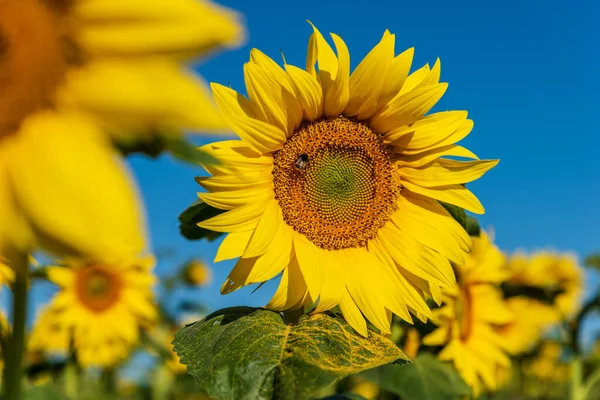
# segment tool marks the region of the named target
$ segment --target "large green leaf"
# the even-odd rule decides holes
[[[451,204],[445,203],[440,201],[440,203],[463,228],[468,232],[469,232],[468,220],[467,215],[464,209],[460,207]]]
[[[469,396],[471,392],[469,388],[457,372],[450,364],[439,361],[432,354],[423,354],[414,359],[412,363],[402,366],[389,364],[364,372],[361,376],[377,384],[384,389],[400,396],[406,400],[445,400],[462,398],[464,396]]]
[[[214,399],[309,399],[320,389],[346,376],[394,361],[408,362],[407,358],[394,343],[371,331],[368,338],[361,337],[342,319],[330,314],[303,315],[297,324],[287,324],[280,313],[247,307],[233,307],[213,313],[201,321],[183,328],[174,337],[175,350],[188,367],[188,372],[195,377],[197,383]]]
[[[186,238],[192,240],[197,240],[205,238],[211,241],[216,239],[223,234],[202,228],[197,225],[200,222],[212,217],[220,214],[224,211],[210,206],[200,200],[198,200],[179,215],[180,229],[181,234]]]

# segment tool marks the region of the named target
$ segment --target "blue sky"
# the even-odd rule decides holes
[[[449,82],[449,88],[436,110],[467,109],[475,123],[475,129],[462,143],[482,158],[500,158],[501,164],[471,186],[488,211],[480,220],[484,227],[493,227],[498,245],[505,250],[550,248],[575,251],[581,256],[600,250],[600,177],[597,156],[600,145],[600,120],[596,107],[600,106],[600,81],[597,74],[600,57],[598,49],[600,6],[593,0],[566,3],[534,1],[436,1],[430,2],[348,1],[293,2],[266,0],[229,0],[220,2],[241,12],[248,28],[248,41],[241,49],[220,54],[197,68],[207,80],[227,84],[240,91],[244,91],[242,67],[248,58],[250,48],[257,47],[278,61],[282,49],[288,62],[303,66],[311,27],[305,22],[308,18],[323,32],[340,33],[350,48],[352,67],[377,43],[386,28],[396,34],[396,52],[415,46],[415,67],[442,58],[442,80]],[[130,160],[146,202],[154,248],[176,250],[176,254],[161,261],[158,268],[159,274],[167,274],[179,262],[196,256],[212,262],[218,243],[190,242],[178,236],[177,215],[196,199],[197,186],[192,177],[202,173],[202,168],[183,164],[168,157],[152,160],[137,156]],[[263,305],[272,293],[275,285],[267,285],[252,296],[248,288],[223,297],[217,291],[234,263],[225,261],[214,266],[214,283],[197,295],[212,309],[238,304]],[[200,144],[215,137],[196,140]]]

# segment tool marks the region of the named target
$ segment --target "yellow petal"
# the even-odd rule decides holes
[[[266,252],[272,241],[275,235],[279,230],[282,224],[285,224],[283,220],[281,208],[277,200],[271,197],[266,206],[263,215],[261,216],[244,253],[244,257],[248,258],[262,255]]]
[[[403,95],[411,91],[416,87],[428,76],[430,72],[430,68],[428,64],[410,74],[406,79],[399,92],[398,91],[398,96]]]
[[[396,227],[390,221],[387,225],[380,229],[378,237],[379,241],[387,251],[402,268],[422,278],[444,287],[454,286],[455,281],[454,273],[447,259],[443,258],[440,254],[429,249],[418,242],[407,233]]]
[[[290,265],[284,269],[280,283],[276,292],[271,300],[266,306],[266,308],[281,311],[300,308],[308,300],[308,289],[297,261],[296,257],[292,257],[290,261]]]
[[[217,192],[211,193],[199,192],[198,195],[201,200],[207,204],[213,207],[224,210],[231,210],[251,203],[262,202],[273,198],[274,194],[272,188],[268,186],[258,186],[260,187],[246,188],[238,190]]]
[[[435,160],[440,157],[446,157],[450,156],[474,159],[478,160],[478,157],[472,152],[464,147],[452,144],[447,146],[439,147],[422,153],[411,155],[405,155],[400,152],[399,151],[396,163],[400,166],[408,166],[414,168],[423,166]]]
[[[243,286],[247,285],[247,279],[256,261],[256,258],[240,258],[237,262],[225,281],[222,286],[220,290],[221,294],[227,294],[232,292],[242,287]]]
[[[80,116],[47,112],[39,114],[25,121],[15,140],[10,159],[10,174],[18,204],[28,218],[40,242],[50,250],[94,256],[101,260],[111,257],[133,257],[145,247],[145,233],[143,227],[143,208],[136,195],[133,183],[123,165],[118,162],[112,149],[111,144],[92,122]]]
[[[73,270],[65,267],[60,267],[56,266],[54,267],[47,267],[46,272],[48,276],[48,280],[63,288],[68,288],[72,287],[74,279],[74,275]]]
[[[459,129],[466,119],[468,114],[466,111],[445,111],[432,114],[420,119],[409,126],[398,126],[385,135],[385,142],[401,148],[412,149],[425,149],[430,146],[441,147],[437,143],[450,136]]]
[[[254,230],[248,230],[250,231],[228,233],[225,238],[219,247],[216,256],[214,260],[215,263],[220,261],[227,260],[240,257],[242,256],[247,246],[251,236]]]
[[[378,102],[383,90],[389,90],[382,85],[389,83],[385,80],[394,60],[394,51],[395,35],[386,34],[376,46],[369,52],[352,73],[349,84],[350,90],[350,99],[344,111],[345,115],[353,116],[357,115],[360,120],[370,118],[375,112],[377,108]]]
[[[302,106],[304,119],[309,121],[313,121],[321,116],[322,112],[323,93],[320,85],[316,78],[305,71],[292,65],[286,64],[285,67],[289,77],[293,85],[297,99]]]
[[[295,96],[293,88],[287,75],[281,67],[267,56],[256,49],[252,49],[250,62],[244,65],[244,75],[248,93],[254,112],[262,120],[280,128],[289,136],[299,126],[302,116],[302,109]]]
[[[485,211],[483,206],[477,198],[472,192],[462,185],[451,185],[428,188],[417,185],[407,181],[403,181],[403,186],[412,192],[444,202],[455,205],[477,214],[483,214]]]
[[[21,252],[25,252],[29,251],[35,241],[33,233],[28,225],[22,212],[17,209],[8,172],[10,165],[10,159],[8,154],[12,152],[12,145],[6,142],[4,146],[0,145],[0,222],[0,253],[5,256],[16,248]],[[0,268],[2,268],[1,262],[0,260]]]
[[[412,62],[414,54],[414,48],[410,48],[399,55],[395,57],[389,69],[384,83],[381,88],[381,93],[377,102],[377,109],[379,109],[386,105],[391,100],[399,94],[407,78]]]
[[[309,41],[309,53],[307,57],[307,70],[310,74],[311,71],[308,64],[315,59],[315,52],[319,70],[318,75],[325,95],[335,80],[338,72],[338,60],[333,50],[319,31],[309,20],[314,32]],[[314,61],[312,65],[314,66]]]
[[[273,189],[273,183],[272,168],[269,167],[264,169],[254,170],[237,173],[232,173],[227,175],[223,175],[208,177],[196,177],[196,182],[202,187],[208,191],[212,192],[235,191],[242,189],[249,189],[259,187]]]
[[[273,152],[282,148],[286,139],[285,132],[279,128],[260,120],[251,118],[234,116],[228,116],[226,118],[234,132],[243,139],[246,143],[260,154],[264,154]]]
[[[346,290],[343,295],[342,300],[340,304],[340,309],[345,319],[351,327],[364,337],[368,337],[367,325],[365,320],[359,309],[350,295]]]
[[[345,288],[344,281],[340,277],[344,275],[343,267],[344,268],[343,262],[338,251],[333,251],[321,250],[319,257],[321,261],[323,277],[323,285],[321,289],[319,301],[314,313],[324,312],[331,309],[340,304]]]
[[[471,247],[471,241],[468,234],[462,227],[437,201],[408,192],[403,192],[403,196],[397,201],[398,211],[392,214],[392,221],[401,229],[409,233],[418,241],[443,255],[455,263],[461,265],[465,263],[467,254]]]
[[[329,86],[327,90],[322,90],[325,95],[324,106],[324,111],[327,116],[337,116],[343,111],[347,104],[349,97],[349,80],[350,58],[348,49],[344,41],[338,36],[334,34],[331,34],[338,54],[338,70],[334,80]]]
[[[293,229],[282,221],[277,230],[266,252],[258,258],[247,280],[250,283],[262,282],[271,279],[282,271],[286,267],[290,264],[290,260],[291,256],[293,239]]]
[[[92,62],[80,68],[71,69],[65,79],[65,83],[59,94],[59,102],[82,109],[96,116],[113,131],[120,133],[124,130],[154,130],[158,129],[169,130],[224,130],[229,128],[218,112],[206,86],[196,75],[185,71],[173,63],[153,59],[136,61],[112,60]]]
[[[437,102],[443,95],[447,88],[447,83],[439,83],[441,84],[427,86],[413,90],[403,95],[398,96],[385,106],[373,117],[371,126],[379,132],[383,133],[387,132],[396,127],[413,123],[426,114]]]
[[[76,36],[78,43],[86,52],[96,56],[127,56],[136,57],[150,55],[167,55],[186,56],[201,55],[221,46],[231,47],[239,44],[245,37],[236,13],[207,1],[177,0],[173,1],[155,0],[87,0],[83,2],[76,2],[70,14],[76,17],[78,32]]]
[[[308,287],[311,298],[316,299],[319,297],[323,283],[322,278],[321,263],[319,257],[320,253],[320,249],[317,247],[302,234],[294,232],[293,236],[294,248],[294,252],[296,256],[305,281]]]
[[[475,180],[479,178],[486,172],[498,164],[499,160],[461,161],[443,159],[439,159],[429,164],[418,168],[402,167],[398,168],[401,177],[415,184],[426,187],[433,187],[467,183]]]
[[[241,232],[250,230],[255,228],[267,205],[269,200],[267,200],[262,202],[252,203],[245,205],[198,223],[200,227],[218,232]]]

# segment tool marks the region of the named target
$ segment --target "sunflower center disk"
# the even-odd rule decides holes
[[[76,283],[76,293],[81,302],[91,310],[97,312],[102,312],[109,308],[119,300],[121,289],[121,282],[118,276],[111,272],[101,267],[94,266],[85,268],[77,272]]]
[[[331,250],[365,246],[370,239],[374,238],[396,208],[395,203],[401,188],[399,177],[395,172],[391,150],[384,145],[381,137],[364,124],[342,117],[303,124],[274,156],[274,185],[275,195],[281,206],[284,220],[298,232],[303,234],[316,245],[324,249]]]
[[[64,33],[60,28],[64,25],[60,21],[65,7],[54,6],[52,2],[38,0],[18,1],[9,0],[1,3],[0,10],[0,138],[16,131],[27,116],[37,111],[51,106],[55,89],[62,79],[67,68],[70,47]]]

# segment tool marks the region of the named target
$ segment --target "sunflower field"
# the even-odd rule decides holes
[[[390,400],[596,400],[600,399],[600,233],[597,117],[590,94],[600,91],[593,66],[600,56],[589,38],[599,36],[600,5],[579,0],[567,9],[547,3],[392,4],[388,2],[333,1],[320,3],[223,0],[224,6],[208,0],[0,0],[0,400],[201,400],[269,399]]]

